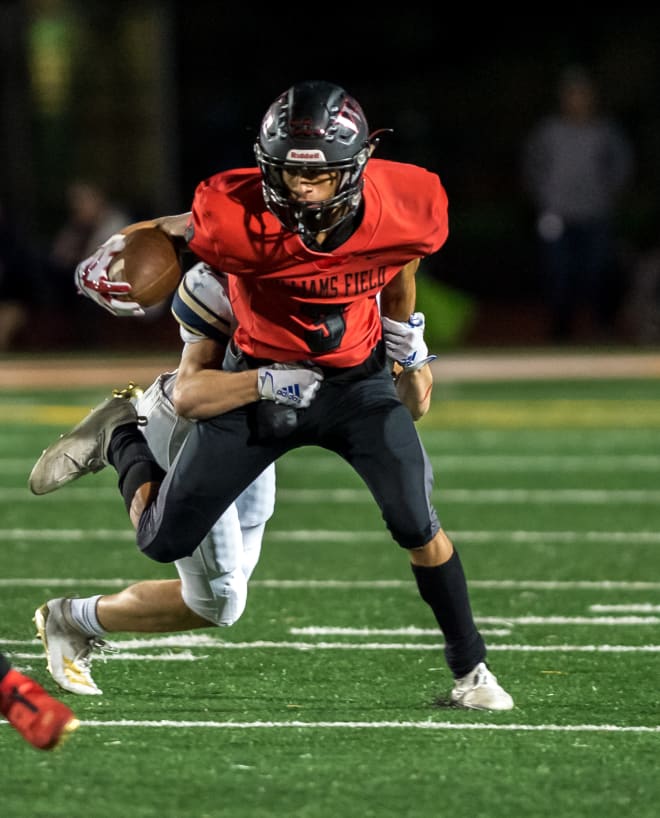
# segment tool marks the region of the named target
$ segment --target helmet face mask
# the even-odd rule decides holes
[[[267,206],[285,228],[300,234],[304,240],[338,225],[354,214],[360,205],[363,185],[363,173],[371,152],[367,122],[359,104],[340,87],[324,81],[306,81],[294,85],[275,100],[264,117],[255,147],[256,161],[261,171],[263,195]],[[338,175],[334,195],[322,201],[304,201],[295,198],[284,180],[284,171],[313,180],[326,173]]]

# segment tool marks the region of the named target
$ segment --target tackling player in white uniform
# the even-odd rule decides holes
[[[103,693],[91,676],[92,650],[105,647],[103,636],[112,631],[163,632],[232,625],[243,613],[247,599],[247,583],[259,559],[265,524],[274,511],[275,469],[271,464],[222,515],[192,555],[174,562],[180,579],[138,582],[117,594],[76,599],[50,599],[35,612],[35,624],[46,651],[49,671],[59,686],[73,693],[96,695]],[[191,355],[199,356],[200,344],[206,344],[205,360],[220,365],[235,322],[224,284],[225,278],[201,262],[187,272],[172,303],[172,311],[179,323],[183,344],[182,367]],[[139,416],[147,419],[142,431],[159,465],[166,469],[179,450],[193,421],[176,413],[173,401],[177,371],[160,375],[145,392],[131,387],[115,392],[115,397],[128,398],[135,406]],[[308,405],[318,388],[318,380],[309,379],[309,371],[265,369],[267,393],[260,396],[286,405],[288,388],[294,381],[301,389],[293,405]],[[235,406],[256,399],[232,373],[222,373],[226,397],[236,393]],[[205,414],[205,401],[211,401],[208,411],[218,414],[212,409],[218,386],[214,379],[195,395],[196,404],[190,407],[191,416]]]

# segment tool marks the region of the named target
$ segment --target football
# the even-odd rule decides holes
[[[108,276],[111,281],[125,281],[131,284],[132,289],[123,299],[129,301],[134,301],[144,308],[157,305],[166,299],[174,292],[180,281],[182,272],[178,254],[171,240],[160,229],[153,227],[144,227],[133,231],[127,235],[124,249],[116,255],[108,269]]]

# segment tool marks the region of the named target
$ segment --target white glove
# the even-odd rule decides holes
[[[140,316],[145,314],[144,309],[136,302],[122,300],[116,297],[124,295],[131,291],[130,283],[123,281],[111,281],[108,276],[108,270],[115,256],[125,248],[126,236],[123,234],[114,234],[96,250],[93,254],[78,264],[75,271],[74,279],[79,293],[89,298],[114,315],[122,317],[129,316]]]
[[[295,408],[305,408],[309,406],[320,387],[324,375],[317,369],[306,367],[302,367],[298,364],[274,363],[269,366],[259,367],[258,372],[258,390],[261,399],[271,400],[276,403]]]
[[[425,318],[422,312],[414,312],[406,322],[396,321],[382,315],[383,335],[388,357],[392,360],[397,362],[407,371],[414,371],[436,359],[437,355],[429,355],[428,347],[424,339]]]

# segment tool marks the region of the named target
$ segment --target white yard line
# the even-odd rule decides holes
[[[247,722],[225,721],[123,720],[83,720],[79,722],[83,727],[108,728],[205,729],[231,729],[235,730],[280,729],[336,730],[340,729],[359,730],[378,730],[387,729],[402,730],[470,731],[543,732],[581,732],[614,734],[619,733],[660,733],[660,726],[656,725],[573,724],[505,724],[472,722],[422,721],[318,721],[251,721]],[[464,714],[473,717],[475,710]],[[9,723],[2,721],[0,727]]]
[[[436,488],[432,494],[443,502],[460,503],[535,503],[608,504],[614,502],[625,504],[651,504],[655,505],[660,503],[660,490],[596,489],[521,489],[515,488],[493,489],[458,488]],[[280,489],[277,493],[277,503],[286,502],[304,503],[336,502],[346,504],[354,504],[373,503],[373,498],[366,489],[356,488],[344,489]]]
[[[589,606],[589,610],[596,612],[602,612],[655,613],[660,613],[660,605],[649,603],[630,603],[626,604],[594,604]]]
[[[660,544],[660,531],[609,531],[541,531],[519,530],[448,530],[449,535],[464,542],[479,543],[503,543],[507,542],[530,543],[543,543],[547,542],[571,544],[588,542],[603,544],[625,543],[628,548],[636,543]],[[135,542],[135,532],[128,527],[124,529],[27,529],[20,528],[0,529],[0,539],[4,541],[105,541],[109,540]],[[315,529],[281,530],[266,528],[265,539],[272,541],[303,542],[341,542],[390,540],[386,530],[337,530]]]
[[[600,471],[621,473],[628,470],[660,472],[660,455],[646,454],[633,454],[605,455],[589,452],[579,455],[521,454],[517,455],[499,454],[444,454],[440,452],[429,455],[435,468],[442,470],[504,472],[521,471],[544,472],[589,472]],[[340,472],[345,473],[348,467],[344,461],[333,454],[313,456],[304,454],[304,466],[315,474]],[[23,474],[28,475],[34,463],[34,458],[0,458],[0,471],[5,474]],[[290,460],[279,465],[282,470],[293,470]]]
[[[323,650],[358,651],[439,651],[444,647],[440,641],[433,644],[418,642],[359,642],[314,642],[257,640],[249,642],[225,642],[218,640],[213,646],[206,645],[204,649],[227,650],[261,650],[270,649],[309,652]],[[525,644],[503,644],[493,643],[488,645],[488,652],[535,653],[660,653],[660,645],[656,644],[636,645],[570,644],[537,645]],[[102,661],[123,660],[150,661],[196,661],[203,657],[186,653],[172,654],[168,651],[156,654],[145,654],[119,651],[106,653],[99,657]],[[12,651],[12,657],[30,660],[42,658],[44,653],[21,653]],[[1,639],[0,644],[11,644]]]
[[[660,590],[660,581],[590,580],[569,580],[565,581],[543,580],[504,580],[470,580],[469,585],[472,587],[495,590],[535,590],[539,591],[574,590],[619,590],[652,591]],[[350,580],[278,579],[250,580],[250,586],[277,589],[320,589],[373,590],[407,588],[415,587],[413,578],[405,580]],[[94,578],[20,577],[14,578],[0,577],[0,588],[25,587],[62,588],[95,586],[113,588],[125,586],[140,581],[134,578]]]
[[[116,728],[203,729],[232,729],[237,730],[254,729],[323,729],[380,730],[384,729],[407,730],[539,732],[582,732],[615,734],[616,733],[660,733],[660,726],[654,725],[576,724],[522,724],[518,723],[506,724],[470,722],[424,721],[293,721],[252,721],[246,722],[223,721],[125,720],[80,720],[82,727]],[[475,715],[475,711],[463,713],[471,718]]]
[[[650,489],[584,489],[574,488],[552,489],[523,489],[515,488],[493,489],[459,488],[436,488],[433,493],[434,497],[444,502],[498,504],[504,503],[535,504],[561,503],[578,504],[608,504],[614,502],[622,504],[660,504],[660,490]],[[36,497],[23,488],[0,488],[0,502],[24,503],[46,502],[59,504],[87,500],[118,502],[119,496],[117,490],[111,487],[89,488],[75,487],[64,493],[57,493]],[[283,502],[316,505],[322,502],[333,502],[345,504],[373,504],[373,497],[367,489],[357,488],[335,489],[277,489],[277,503]]]
[[[660,623],[660,617],[654,616],[587,617],[577,616],[549,615],[551,616],[521,616],[517,617],[475,616],[476,624],[503,625],[581,625],[608,626],[621,625],[625,626],[654,625]],[[411,627],[378,629],[366,628],[323,626],[309,626],[289,629],[290,633],[294,635],[393,635],[430,636],[439,634],[437,629]]]

